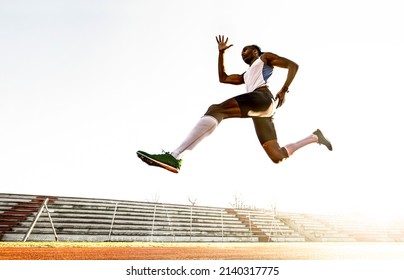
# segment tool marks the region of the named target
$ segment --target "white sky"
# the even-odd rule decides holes
[[[212,1],[147,0],[125,1],[0,1],[0,192],[105,198],[150,201],[158,196],[160,202],[188,204],[188,197],[196,198],[199,205],[228,206],[236,194],[242,196],[245,204],[265,208],[275,204],[279,210],[324,213],[371,213],[375,215],[404,213],[402,163],[403,156],[402,105],[403,25],[400,1],[271,1]],[[272,163],[259,145],[251,121],[247,119],[224,120],[214,133],[186,156],[180,174],[173,174],[144,164],[135,156],[138,149],[157,154],[163,149],[170,151],[177,147],[210,105],[244,92],[244,87],[220,84],[217,77],[217,44],[214,37],[219,34],[225,34],[234,46],[226,52],[225,63],[228,73],[243,73],[247,67],[241,59],[241,48],[248,44],[258,44],[263,49],[294,60],[301,66],[283,106],[277,113],[275,118],[280,145],[299,140],[318,128],[333,142],[334,152],[315,144],[298,151],[288,160],[278,165]],[[277,68],[270,80],[270,87],[275,95],[285,79],[285,71]]]

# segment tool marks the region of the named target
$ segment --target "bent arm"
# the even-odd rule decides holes
[[[239,85],[244,83],[244,80],[243,75],[236,74],[228,75],[227,74],[225,70],[224,63],[224,51],[219,51],[218,64],[218,69],[219,81],[222,83],[232,84],[235,85]]]
[[[262,56],[262,60],[268,65],[274,67],[274,66],[288,69],[288,71],[286,79],[283,86],[276,96],[276,100],[278,100],[277,108],[281,107],[284,104],[285,100],[285,96],[288,91],[289,87],[293,80],[298,70],[299,66],[294,62],[286,58],[282,57],[279,56],[272,53],[264,53]]]
[[[284,84],[282,88],[285,92],[287,92],[289,87],[293,80],[298,70],[299,66],[294,62],[293,61],[283,57],[281,57],[275,54],[267,52],[263,54],[262,58],[264,62],[265,63],[271,66],[274,66],[288,69],[288,73]]]

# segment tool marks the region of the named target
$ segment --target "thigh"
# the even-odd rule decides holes
[[[209,115],[217,119],[219,122],[224,119],[231,118],[241,117],[241,115],[239,105],[235,99],[231,98],[219,104],[214,104],[210,106],[205,114],[205,115]]]
[[[261,144],[263,144],[271,140],[277,140],[277,136],[275,126],[272,117],[254,117],[256,118],[252,118],[257,136]]]
[[[272,95],[269,90],[265,86],[252,92],[239,95],[235,97],[236,102],[237,101],[240,108],[241,116],[245,118],[250,117],[270,117],[274,112],[274,104]]]

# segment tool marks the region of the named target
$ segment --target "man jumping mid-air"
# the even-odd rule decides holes
[[[257,136],[263,148],[269,157],[274,163],[278,163],[289,157],[297,150],[311,143],[317,143],[325,146],[331,151],[333,146],[318,129],[307,137],[297,142],[280,147],[272,117],[276,109],[284,104],[286,94],[298,70],[298,64],[288,59],[269,52],[262,53],[260,48],[255,45],[244,46],[241,55],[245,63],[249,65],[248,70],[242,74],[235,74],[229,75],[225,72],[224,61],[224,52],[234,45],[228,45],[228,39],[223,36],[217,36],[216,40],[218,44],[218,73],[220,82],[236,85],[245,84],[247,93],[236,96],[221,103],[211,105],[183,142],[171,153],[165,152],[161,154],[151,154],[141,151],[137,152],[138,157],[148,164],[164,168],[177,174],[180,169],[184,152],[193,149],[200,141],[213,132],[222,120],[230,118],[252,118]],[[267,81],[273,71],[274,67],[284,68],[288,70],[287,76],[283,86],[274,98],[267,86]]]

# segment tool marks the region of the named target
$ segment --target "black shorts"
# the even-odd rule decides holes
[[[267,87],[262,87],[257,89],[252,92],[239,95],[234,97],[238,103],[239,107],[241,111],[241,118],[256,117],[269,117],[273,115],[275,103],[273,95]]]
[[[252,92],[236,96],[235,98],[239,105],[241,112],[241,118],[252,118],[255,128],[257,136],[261,144],[263,144],[267,141],[277,139],[277,135],[273,121],[273,116],[275,109],[276,104],[272,94],[267,87],[261,87]]]

